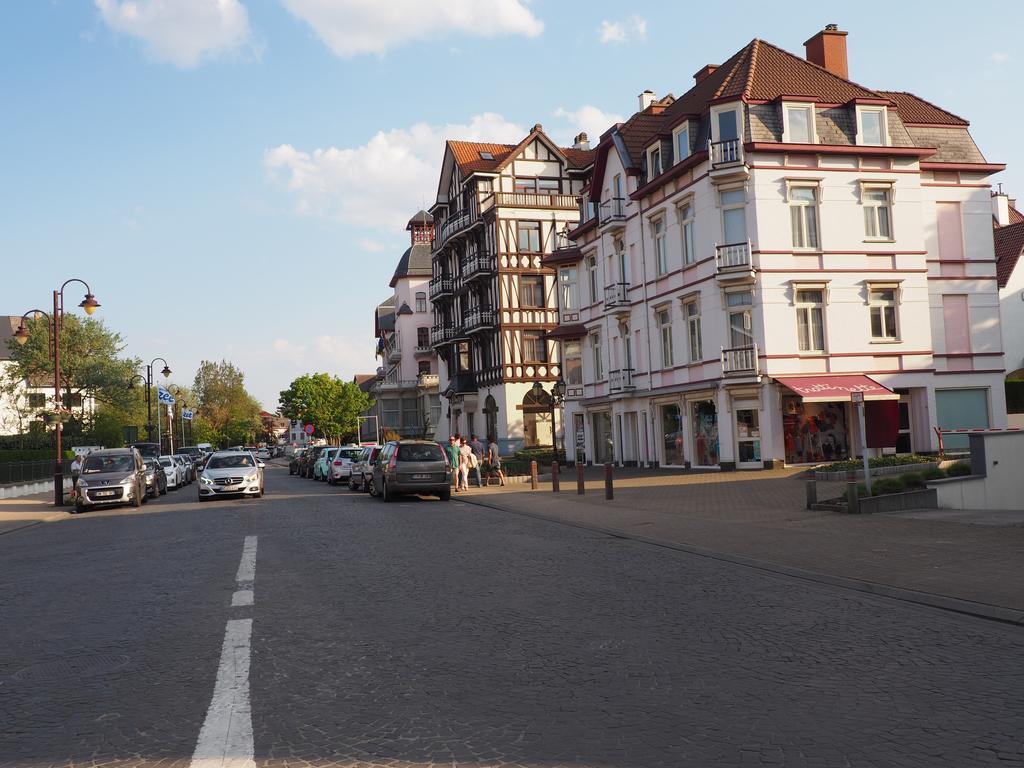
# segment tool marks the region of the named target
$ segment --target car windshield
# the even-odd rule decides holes
[[[339,452],[340,457],[349,459],[353,461],[358,461],[364,455],[365,451],[362,449],[341,449]]]
[[[169,467],[174,465],[173,459],[169,458],[160,458],[159,460],[161,465],[165,467]]]
[[[84,460],[82,474],[98,473],[128,472],[133,470],[135,466],[134,459],[130,456],[89,456]]]
[[[426,444],[417,444],[399,445],[397,460],[418,462],[429,461],[443,461],[444,457],[440,448],[437,444],[432,443]]]
[[[239,468],[256,466],[251,456],[243,454],[237,454],[235,455],[215,456],[211,458],[207,466],[208,469]]]

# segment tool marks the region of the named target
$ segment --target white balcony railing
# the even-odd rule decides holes
[[[454,329],[451,327],[435,327],[431,328],[430,337],[431,344],[435,346],[447,343],[453,340],[454,336]]]
[[[744,159],[743,154],[743,147],[739,138],[713,142],[709,142],[709,152],[711,159],[712,168],[723,166],[733,165],[742,163]]]
[[[716,246],[715,253],[716,273],[720,274],[725,273],[750,271],[752,267],[750,241]]]
[[[388,339],[384,346],[384,355],[386,360],[390,362],[396,362],[400,360],[402,355],[400,340],[400,333],[396,330]]]
[[[494,192],[496,203],[501,206],[531,208],[554,208],[568,210],[574,210],[578,208],[578,196],[570,194],[523,192]]]
[[[496,270],[496,260],[494,256],[483,254],[477,254],[466,259],[462,265],[462,276],[464,280],[469,280],[481,276],[493,274]]]
[[[495,310],[487,309],[473,309],[468,312],[465,318],[463,329],[468,332],[493,327],[497,322],[497,314]]]
[[[635,390],[635,386],[632,380],[634,370],[629,367],[624,369],[609,370],[609,391],[614,392],[631,391]]]
[[[625,219],[625,202],[624,198],[612,198],[601,203],[599,209],[599,224],[602,225],[613,222],[623,222]]]
[[[619,282],[605,287],[605,309],[628,309],[630,305],[628,294],[629,283]]]
[[[454,287],[453,278],[445,276],[438,276],[431,279],[428,284],[429,299],[433,300],[443,296],[452,294]]]
[[[430,388],[439,386],[439,374],[429,374],[425,373],[419,375],[417,379],[418,386],[422,388]]]
[[[721,349],[721,361],[723,375],[751,375],[756,376],[758,372],[758,349],[756,343],[749,346],[726,348]]]

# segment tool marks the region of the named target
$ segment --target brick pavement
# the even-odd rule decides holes
[[[55,508],[52,502],[53,494],[49,492],[8,499],[0,499],[0,534],[14,531],[41,522],[50,522],[66,518],[70,508],[60,509]]]
[[[523,486],[473,489],[461,498],[577,524],[595,525],[636,535],[793,568],[1024,612],[1020,570],[1024,549],[1024,526],[978,526],[941,520],[874,515],[853,516],[805,509],[805,490],[802,470],[787,469],[752,473],[708,473],[628,470],[616,469],[614,501],[604,501],[601,469],[587,468],[585,497],[576,495],[575,469],[562,473],[562,491],[555,495],[546,481],[537,492]],[[819,483],[819,498],[840,495],[844,483]]]

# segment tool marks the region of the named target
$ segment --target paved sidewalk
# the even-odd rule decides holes
[[[965,601],[993,608],[991,614],[1024,614],[1021,568],[1024,563],[1024,525],[973,525],[941,519],[870,515],[847,515],[806,510],[803,472],[791,469],[753,473],[691,473],[660,471],[616,470],[614,501],[605,501],[601,470],[587,469],[584,497],[577,495],[574,468],[562,475],[561,493],[554,494],[548,481],[534,492],[528,486],[476,489],[458,496],[460,500],[620,532],[627,535],[815,574],[861,582],[861,587],[877,592],[876,587],[915,591],[927,596]],[[819,484],[819,498],[838,495],[843,483]]]
[[[42,522],[50,522],[67,518],[71,507],[60,509],[54,507],[52,491],[38,494],[10,499],[0,499],[0,535]]]

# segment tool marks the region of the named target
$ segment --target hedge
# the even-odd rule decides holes
[[[873,468],[930,463],[937,461],[937,457],[926,455],[884,455],[869,458],[869,467]],[[859,470],[863,470],[863,460],[859,458],[835,462],[822,466],[816,467],[816,471],[825,472]]]

